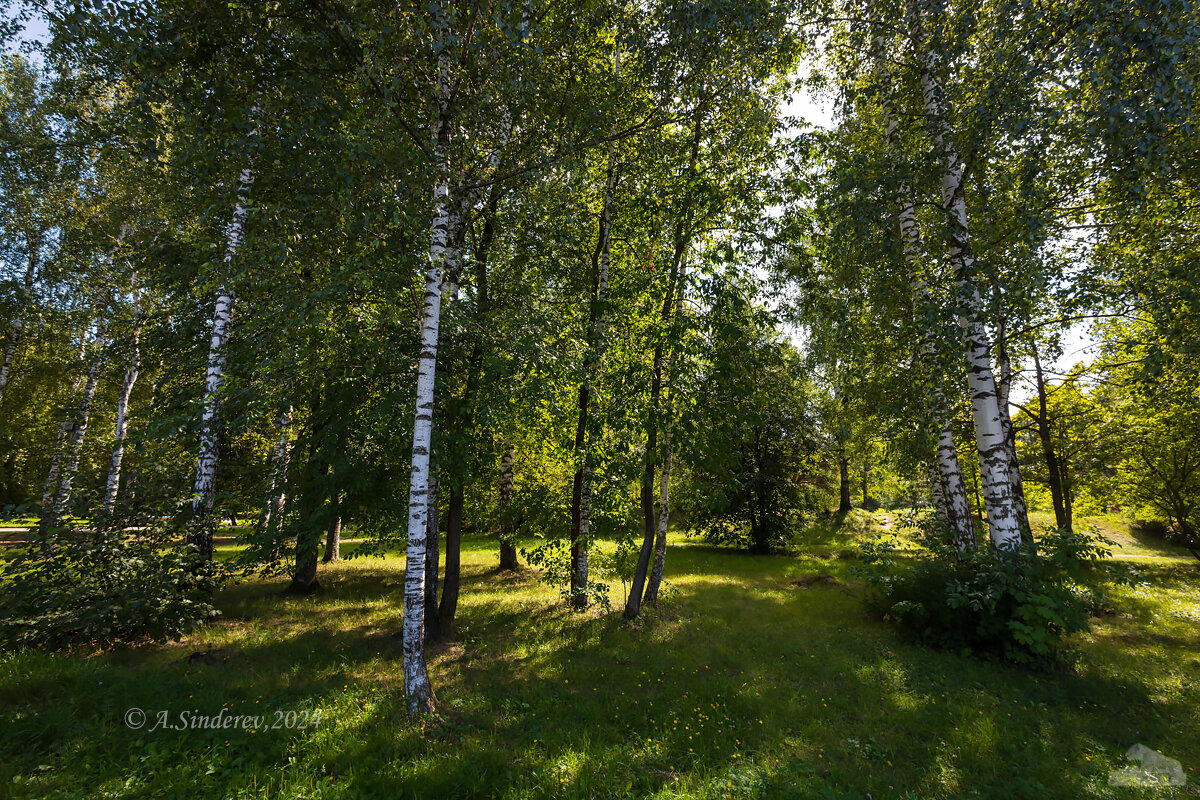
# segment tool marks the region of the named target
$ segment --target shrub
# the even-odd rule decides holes
[[[147,638],[160,642],[179,637],[199,622],[217,615],[209,600],[217,584],[213,566],[198,564],[194,553],[169,544],[144,538],[102,537],[74,533],[57,539],[53,548],[45,549],[33,544],[10,551],[10,556],[0,567],[0,645],[10,648],[25,646],[61,647],[84,642],[97,642],[104,645]]]
[[[872,590],[867,604],[879,616],[892,620],[914,638],[929,645],[996,655],[1018,663],[1046,667],[1062,658],[1064,637],[1089,628],[1089,610],[1102,603],[1098,589],[1102,575],[1096,564],[1110,554],[1106,546],[1111,543],[1096,534],[1048,529],[1039,539],[1008,550],[981,547],[960,557],[943,532],[927,522],[922,535],[928,550],[912,565],[900,565],[894,557],[894,546],[886,540],[876,539],[863,547],[863,560],[872,565],[867,574]]]

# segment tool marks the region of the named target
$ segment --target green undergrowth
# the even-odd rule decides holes
[[[571,612],[532,570],[498,573],[494,540],[468,540],[464,546],[464,584],[455,639],[430,650],[430,670],[440,706],[436,719],[410,720],[402,710],[400,631],[403,557],[353,559],[322,570],[322,592],[310,597],[281,596],[286,580],[257,580],[230,586],[216,598],[222,617],[179,642],[100,653],[28,651],[0,656],[0,796],[101,798],[246,797],[309,798],[766,798],[1132,797],[1137,791],[1110,787],[1106,777],[1133,743],[1141,742],[1181,761],[1191,779],[1200,765],[1199,571],[1184,562],[1144,565],[1139,584],[1112,588],[1109,608],[1072,642],[1078,654],[1073,670],[1037,674],[1004,663],[912,645],[865,613],[851,552],[862,534],[890,518],[854,510],[847,520],[819,520],[786,555],[746,555],[673,537],[667,564],[669,600],[631,624],[615,612]],[[174,725],[182,712],[214,716],[225,706],[229,715],[266,716],[267,730],[150,730],[164,710]],[[124,718],[134,707],[147,714],[143,729],[131,730]],[[612,585],[614,609],[620,609],[622,585]]]

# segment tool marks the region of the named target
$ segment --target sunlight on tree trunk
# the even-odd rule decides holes
[[[957,298],[960,310],[958,317],[968,364],[968,382],[990,538],[997,547],[1010,548],[1019,543],[1021,534],[1013,499],[1006,444],[999,410],[986,333],[982,320],[983,300],[973,281],[974,261],[968,242],[968,226],[962,181],[963,165],[946,124],[942,103],[942,91],[925,46],[922,12],[910,2],[910,39],[920,67],[922,92],[926,119],[937,151],[944,155],[946,162],[941,181],[942,206],[951,229],[948,234],[948,257],[954,267]]]

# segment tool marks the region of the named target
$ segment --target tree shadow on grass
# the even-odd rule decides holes
[[[1167,716],[1191,713],[1180,703],[1155,702],[1134,676],[1119,681],[1100,672],[1042,674],[906,644],[881,624],[864,619],[855,597],[842,592],[788,589],[778,561],[727,559],[724,552],[673,553],[667,568],[682,561],[690,571],[673,598],[634,627],[613,614],[575,613],[554,599],[532,572],[501,576],[480,563],[466,563],[457,640],[430,650],[430,669],[442,705],[437,720],[409,720],[404,711],[400,673],[401,571],[386,565],[352,565],[327,573],[325,592],[308,598],[278,598],[274,581],[236,586],[220,598],[232,619],[176,646],[85,658],[33,653],[17,656],[0,692],[9,714],[0,725],[3,778],[16,795],[138,797],[261,795],[347,797],[649,797],[667,788],[701,795],[765,798],[825,796],[952,796],[973,788],[986,796],[1085,796],[1096,791],[1104,771],[1085,762],[1084,753],[1173,740],[1195,757],[1196,736],[1180,739]],[[321,709],[321,725],[308,729],[131,731],[122,718],[128,709],[217,712],[226,703],[234,714]],[[756,562],[762,574],[739,585],[722,568]],[[220,647],[229,658],[216,664],[191,662],[190,652]]]

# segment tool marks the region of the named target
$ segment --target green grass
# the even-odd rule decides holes
[[[1182,761],[1190,779],[1200,765],[1200,650],[1197,639],[1199,570],[1185,561],[1138,564],[1148,583],[1115,591],[1115,611],[1074,641],[1079,656],[1073,672],[1041,673],[908,644],[889,627],[865,616],[851,558],[838,558],[874,520],[856,510],[840,529],[833,519],[813,527],[790,556],[748,556],[674,537],[668,556],[670,590],[662,608],[628,624],[615,612],[570,612],[530,570],[509,576],[495,571],[494,541],[466,541],[458,637],[429,654],[440,718],[415,722],[404,715],[400,673],[401,557],[358,559],[323,569],[323,592],[311,598],[280,597],[285,581],[253,581],[230,587],[219,596],[222,618],[178,643],[102,653],[22,653],[0,656],[0,797],[624,798],[1131,797],[1136,791],[1108,787],[1106,777],[1129,746],[1139,741]],[[134,731],[122,719],[130,707],[156,712],[217,714],[224,703],[234,714],[321,711],[316,729]],[[622,601],[620,582],[613,587],[615,607]],[[810,581],[825,574],[838,583]]]

